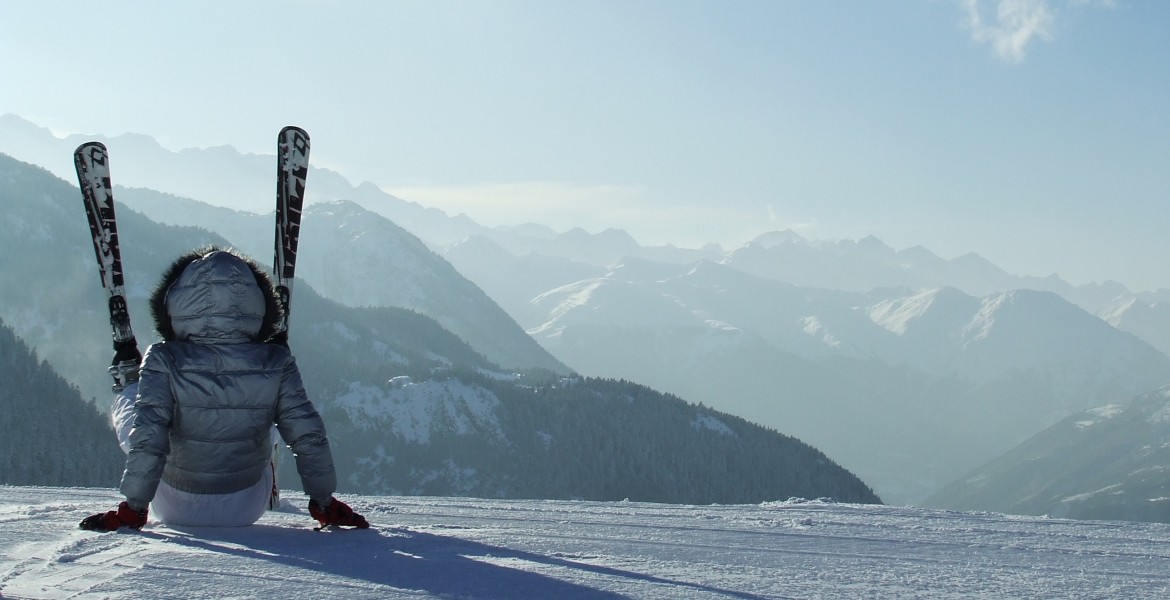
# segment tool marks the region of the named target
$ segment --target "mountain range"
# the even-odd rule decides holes
[[[432,318],[502,367],[521,370],[539,368],[567,374],[570,370],[538,346],[496,303],[423,243],[387,219],[345,199],[306,206],[303,217],[314,226],[302,229],[296,276],[316,289],[325,290],[330,298],[350,306],[391,306],[413,310]],[[217,233],[233,246],[254,257],[272,254],[272,241],[256,232],[267,232],[273,220],[272,211],[263,215],[213,207],[188,199],[140,188],[118,189],[118,201],[160,223],[198,227]]]
[[[978,298],[949,287],[904,296],[876,291],[863,294],[807,288],[752,276],[720,263],[701,262],[663,278],[665,266],[630,261],[600,277],[569,284],[535,297],[530,307],[546,319],[528,331],[558,358],[584,372],[638,381],[789,432],[820,447],[856,471],[891,501],[916,501],[936,487],[994,457],[1069,414],[1167,384],[1170,359],[1144,341],[1119,330],[1052,293],[1018,289]]]
[[[604,500],[641,499],[666,502],[735,503],[792,497],[834,497],[860,502],[880,501],[869,487],[816,448],[771,429],[628,382],[574,376],[549,357],[542,360],[566,372],[530,365],[525,369],[507,369],[442,326],[438,320],[403,306],[346,306],[321,296],[306,280],[295,285],[290,341],[309,393],[325,417],[345,491],[373,494],[396,493],[493,497],[581,498]],[[105,361],[111,356],[109,325],[79,194],[74,186],[37,167],[0,154],[0,202],[11,209],[0,223],[0,245],[13,251],[0,253],[0,271],[7,281],[0,295],[0,316],[19,338],[100,406],[109,398]],[[128,302],[140,341],[149,342],[146,300],[157,278],[174,257],[193,248],[231,243],[206,229],[159,224],[127,206],[119,206],[118,218]],[[374,267],[420,289],[419,295],[436,298],[453,290],[478,291],[449,267],[409,274],[437,257],[407,232],[372,221],[366,225],[401,254]],[[495,305],[480,296],[457,299],[449,310],[481,311],[487,321]],[[76,439],[73,448],[105,443],[117,451],[109,430]],[[25,439],[34,420],[26,418],[4,431],[12,439]],[[279,476],[290,488],[297,481],[290,457]],[[8,458],[36,466],[38,458],[15,448]],[[528,341],[532,357],[544,352],[513,323],[519,341]],[[271,221],[265,222],[262,236],[271,236]],[[84,465],[88,456],[76,455],[73,464]],[[26,393],[24,406],[39,406]]]
[[[1136,395],[1166,385],[1170,347],[1170,290],[1134,293],[1113,282],[1074,287],[1057,277],[1014,277],[974,254],[946,260],[921,247],[894,251],[875,237],[834,242],[810,241],[792,232],[773,232],[729,251],[713,244],[699,249],[641,246],[624,232],[556,231],[534,224],[492,229],[387,195],[371,184],[351,185],[335,172],[313,168],[309,180],[310,210],[351,215],[350,223],[371,223],[371,229],[402,227],[469,280],[553,356],[546,369],[636,381],[791,434],[818,447],[869,482],[889,502],[920,502],[949,482],[1073,413],[1110,402],[1126,403]],[[110,140],[117,182],[166,192],[263,214],[271,196],[270,156],[241,155],[228,148],[167,152],[143,136],[121,136]],[[221,232],[240,219],[228,211],[146,190],[119,188],[118,195],[158,219],[196,223]],[[395,263],[402,250],[379,243],[358,251],[363,267],[320,288],[335,302],[405,306],[409,283],[355,302],[363,287],[351,285],[364,274]],[[59,139],[17,117],[0,117],[0,139],[0,152],[15,146],[32,160],[38,148],[66,155],[80,138]],[[321,256],[345,257],[328,247],[349,242],[336,231],[344,216],[321,228],[330,238],[316,244]],[[478,352],[505,356],[469,333],[461,333]],[[124,161],[155,165],[150,176],[119,167]],[[458,325],[440,320],[448,309],[417,306],[454,331]],[[345,270],[348,261],[329,260],[327,268]],[[365,224],[346,233],[360,243]],[[377,222],[370,212],[389,218],[389,224]]]

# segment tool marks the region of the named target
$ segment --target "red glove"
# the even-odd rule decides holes
[[[82,520],[79,526],[82,529],[96,531],[114,531],[122,527],[129,527],[136,530],[140,529],[147,523],[147,509],[138,511],[131,508],[124,500],[119,505],[117,510],[93,515]]]
[[[310,501],[309,506],[310,515],[320,523],[322,528],[329,526],[355,527],[361,529],[369,528],[369,524],[364,517],[352,510],[349,506],[335,498],[331,498],[328,505],[324,508],[320,507],[314,502]]]

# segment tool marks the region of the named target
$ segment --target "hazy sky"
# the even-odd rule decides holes
[[[300,124],[314,136],[312,162],[425,205],[466,213],[486,225],[542,222],[557,229],[623,227],[643,243],[737,245],[764,231],[792,228],[808,238],[831,240],[875,235],[897,249],[920,244],[947,258],[975,251],[1017,275],[1059,274],[1076,284],[1115,278],[1136,290],[1170,287],[1170,2],[1160,0],[722,0],[340,1],[60,2],[48,0],[4,0],[0,22],[0,113],[14,113],[59,133],[147,133],[172,150],[230,144],[245,152],[272,153],[275,133],[284,124]]]

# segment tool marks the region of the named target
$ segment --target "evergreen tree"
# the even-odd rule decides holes
[[[107,419],[90,403],[83,400],[77,390],[62,378],[0,320],[0,433],[0,483],[14,485],[83,486],[114,486],[119,482],[124,460]]]

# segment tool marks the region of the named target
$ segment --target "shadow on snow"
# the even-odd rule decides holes
[[[494,563],[520,561],[568,572],[570,579],[574,570],[590,576],[668,586],[753,600],[763,598],[758,595],[683,581],[671,580],[617,568],[590,564],[567,558],[491,545],[450,535],[442,535],[401,528],[313,532],[303,529],[258,524],[244,528],[220,528],[174,527],[175,535],[163,532],[142,532],[149,536],[157,536],[168,542],[233,558],[232,572],[249,571],[249,564],[239,564],[238,559],[270,562],[301,571],[311,580],[314,575],[324,574],[406,590],[424,590],[430,594],[460,597],[495,598],[536,597],[598,600],[622,598],[626,596],[525,569]]]

